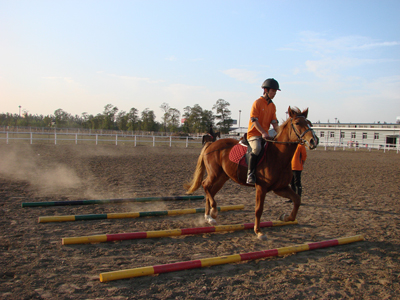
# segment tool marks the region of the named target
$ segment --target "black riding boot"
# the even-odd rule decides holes
[[[248,158],[248,168],[247,179],[246,183],[249,184],[255,184],[256,182],[256,178],[255,174],[257,162],[258,160],[258,156],[251,152]]]

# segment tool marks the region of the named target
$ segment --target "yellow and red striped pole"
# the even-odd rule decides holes
[[[62,238],[62,245],[75,244],[96,243],[103,242],[107,242],[121,240],[141,239],[148,238],[156,238],[163,237],[184,235],[193,234],[199,234],[216,232],[227,231],[232,231],[250,229],[254,229],[254,223],[248,223],[244,224],[230,225],[225,225],[202,227],[189,228],[142,232],[97,235],[76,237],[70,237]],[[290,222],[275,221],[261,222],[260,224],[260,228],[280,226],[298,224],[297,220]]]
[[[300,252],[329,247],[347,244],[364,240],[363,235],[357,235],[348,237],[341,238],[319,242],[310,243],[262,251],[219,257],[208,258],[184,262],[173,263],[169,264],[144,267],[139,268],[116,271],[101,273],[100,276],[100,282],[106,282],[116,280],[150,275],[170,272],[218,265],[243,261],[247,260],[251,260]]]

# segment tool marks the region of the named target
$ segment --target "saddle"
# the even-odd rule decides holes
[[[239,143],[232,148],[229,154],[229,160],[239,165],[247,167],[248,165],[246,157],[246,154],[252,151],[247,139],[247,133],[245,133],[243,137],[240,139]],[[259,155],[258,161],[257,164],[258,165],[263,161],[266,155],[266,151],[268,144],[265,140],[263,140],[262,145],[263,148]]]

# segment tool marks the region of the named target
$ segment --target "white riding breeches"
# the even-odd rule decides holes
[[[253,136],[248,140],[249,144],[252,149],[252,153],[256,154],[254,155],[259,155],[262,149],[262,145],[261,140],[262,142],[262,137],[260,136]]]

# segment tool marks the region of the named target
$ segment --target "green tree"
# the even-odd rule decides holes
[[[104,107],[103,116],[102,129],[114,129],[114,123],[116,119],[116,115],[118,111],[118,109],[117,107],[112,105],[113,104],[108,104]]]
[[[203,124],[202,122],[203,110],[198,104],[196,104],[191,108],[191,112],[188,120],[191,125],[192,131],[197,133],[202,132]]]
[[[139,128],[138,126],[139,124],[138,110],[135,108],[131,108],[128,114],[127,113],[128,121],[128,130],[133,131]]]
[[[104,119],[104,115],[99,113],[95,116],[90,115],[89,120],[91,124],[91,129],[101,129],[102,127],[103,121]]]
[[[162,118],[164,130],[165,133],[167,131],[167,127],[168,121],[170,117],[170,106],[166,103],[164,101],[160,107],[163,111],[164,113]]]
[[[207,132],[209,128],[210,125],[213,125],[214,121],[214,116],[212,112],[213,111],[207,110],[203,110],[202,117],[201,133],[202,132]]]
[[[51,127],[52,118],[48,115],[44,117],[43,120],[43,126],[40,127]]]
[[[83,112],[82,115],[81,119],[82,121],[82,127],[87,129],[91,128],[90,123],[90,117],[94,117],[92,115],[88,115],[88,113],[87,112]]]
[[[178,130],[180,123],[180,112],[178,109],[174,108],[170,108],[169,111],[168,127],[171,132],[174,132]]]
[[[205,132],[208,130],[210,124],[213,124],[214,117],[213,116],[212,111],[207,110],[203,110],[197,103],[193,107],[185,106],[183,117],[185,120],[182,130],[187,133],[194,132],[198,133]]]
[[[185,133],[189,133],[192,132],[191,129],[192,127],[190,121],[189,123],[189,119],[191,114],[191,109],[193,109],[189,106],[187,106],[183,109],[184,111],[183,116],[184,120],[185,120],[183,124],[182,129]]]
[[[71,115],[60,108],[54,111],[55,126],[59,128],[63,127],[67,127]]]
[[[216,111],[216,113],[215,117],[218,121],[216,125],[217,125],[222,133],[228,133],[233,121],[232,120],[230,116],[231,116],[231,112],[228,108],[231,104],[223,99],[218,99],[216,103],[213,107],[212,109]]]
[[[125,111],[121,111],[117,114],[116,118],[116,122],[119,130],[123,130],[124,131],[128,130],[128,115]]]
[[[157,125],[155,121],[155,116],[154,111],[150,110],[148,109],[150,108],[146,108],[141,114],[141,129],[144,131],[157,131]]]
[[[164,132],[167,132],[167,130],[171,132],[176,131],[179,127],[180,112],[179,110],[175,108],[171,108],[168,103],[163,103],[160,107],[164,112],[164,114],[162,118],[163,124]]]

